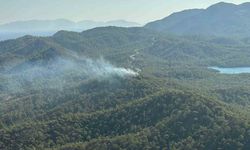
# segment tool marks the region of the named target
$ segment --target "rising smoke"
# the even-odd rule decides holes
[[[32,64],[28,63],[21,66],[17,69],[6,74],[7,73],[0,75],[0,81],[2,84],[0,89],[12,92],[21,92],[26,88],[34,90],[49,89],[64,89],[64,88],[80,82],[83,80],[91,79],[104,80],[109,80],[115,77],[127,78],[128,77],[134,77],[138,75],[138,73],[130,69],[123,68],[119,67],[116,67],[110,63],[101,58],[95,60],[87,58],[79,58],[73,59],[57,58],[48,64],[44,65],[38,64]]]

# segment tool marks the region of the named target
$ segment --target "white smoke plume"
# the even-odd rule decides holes
[[[62,58],[58,58],[48,64],[44,65],[36,64],[37,65],[31,64],[26,64],[19,67],[15,70],[11,72],[0,75],[0,82],[1,90],[6,90],[12,92],[20,92],[26,87],[27,87],[33,90],[48,89],[52,88],[53,89],[62,89],[83,80],[90,79],[104,80],[111,79],[111,81],[113,77],[122,77],[120,78],[133,77],[140,75],[133,70],[119,67],[116,67],[110,63],[101,58],[95,60],[87,58],[67,59]]]

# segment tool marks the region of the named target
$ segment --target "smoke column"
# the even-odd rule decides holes
[[[22,92],[25,87],[35,90],[46,89],[54,88],[52,89],[62,89],[67,86],[69,86],[80,81],[89,79],[106,80],[112,80],[112,78],[117,77],[125,78],[138,76],[139,74],[133,70],[114,66],[108,62],[101,58],[96,60],[91,59],[87,58],[79,58],[73,59],[57,58],[48,64],[44,65],[25,64],[10,73],[4,74],[2,75],[4,79],[1,85],[2,89],[12,92]]]

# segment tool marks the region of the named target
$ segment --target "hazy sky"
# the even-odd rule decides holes
[[[73,21],[88,20],[104,21],[111,20],[121,19],[138,22],[142,24],[151,21],[162,18],[174,12],[189,8],[205,8],[214,3],[220,2],[220,0],[0,0],[0,24],[8,22],[20,20],[41,19],[52,19],[63,18],[73,20]],[[226,2],[230,2],[238,4],[243,2],[247,2],[247,0],[223,0]]]

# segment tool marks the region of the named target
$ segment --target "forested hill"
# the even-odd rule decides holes
[[[209,68],[213,66],[231,67],[250,66],[249,51],[250,45],[249,38],[198,36],[186,36],[174,35],[153,30],[146,27],[135,28],[103,27],[80,32],[61,31],[50,37],[42,37],[26,36],[16,39],[0,42],[0,149],[7,150],[51,149],[56,150],[92,150],[129,149],[133,150],[156,149],[186,150],[201,149],[207,150],[214,149],[232,150],[239,149],[250,150],[250,78],[249,74],[240,74],[226,75]],[[183,15],[184,18],[208,10],[197,10],[189,15]],[[228,4],[220,3],[208,9],[215,9]],[[247,6],[247,3],[238,6],[230,4],[233,8]]]
[[[0,42],[1,59],[0,64],[0,71],[19,68],[25,64],[45,64],[59,57],[70,59],[74,59],[76,55],[87,57],[96,58],[103,57],[116,64],[128,66],[128,62],[131,62],[129,57],[136,53],[148,61],[142,61],[147,65],[149,61],[157,59],[162,62],[171,62],[173,64],[187,64],[191,63],[194,65],[201,64],[204,66],[214,65],[225,66],[245,66],[250,64],[248,57],[248,48],[250,44],[247,38],[234,39],[230,38],[219,38],[215,37],[211,38],[207,38],[195,36],[190,36],[186,37],[176,36],[160,33],[144,28],[131,28],[109,27],[105,27],[101,28],[97,28],[79,33],[77,32],[61,31],[50,37],[42,37],[26,36],[17,39]],[[143,68],[142,64],[136,64],[139,65]],[[138,60],[133,62],[138,63]]]
[[[125,85],[125,90],[129,93],[114,93],[106,89],[102,89],[95,93],[91,93],[91,96],[97,95],[92,99],[88,100],[86,96],[72,97],[63,104],[49,113],[34,119],[14,124],[9,127],[1,123],[0,147],[3,149],[28,149],[32,148],[43,149],[47,148],[62,149],[137,149],[158,149],[170,147],[174,149],[214,149],[218,148],[225,149],[233,149],[238,148],[245,149],[249,149],[249,120],[233,111],[229,107],[215,99],[186,91],[172,90],[160,90],[154,93],[141,92],[133,94],[142,94],[142,98],[138,97],[126,102],[116,100],[122,94],[124,99],[131,94]],[[142,80],[140,81],[134,81],[133,88],[137,89],[137,83],[144,84],[149,81]],[[91,106],[95,106],[94,112],[85,111]],[[108,92],[101,95],[104,90]],[[105,105],[111,107],[105,109]],[[114,94],[118,97],[111,97]],[[98,103],[91,103],[97,100]],[[107,101],[101,101],[107,98]],[[73,104],[77,101],[77,105]],[[85,108],[82,106],[89,106]]]
[[[245,3],[238,5],[233,4],[229,3],[220,2],[205,9],[196,9],[186,10],[179,12],[173,14],[161,20],[149,23],[144,27],[148,28],[163,32],[172,33],[182,35],[203,35],[208,36],[206,35],[215,36],[235,36],[239,37],[243,36],[248,37],[250,33],[250,3]]]

